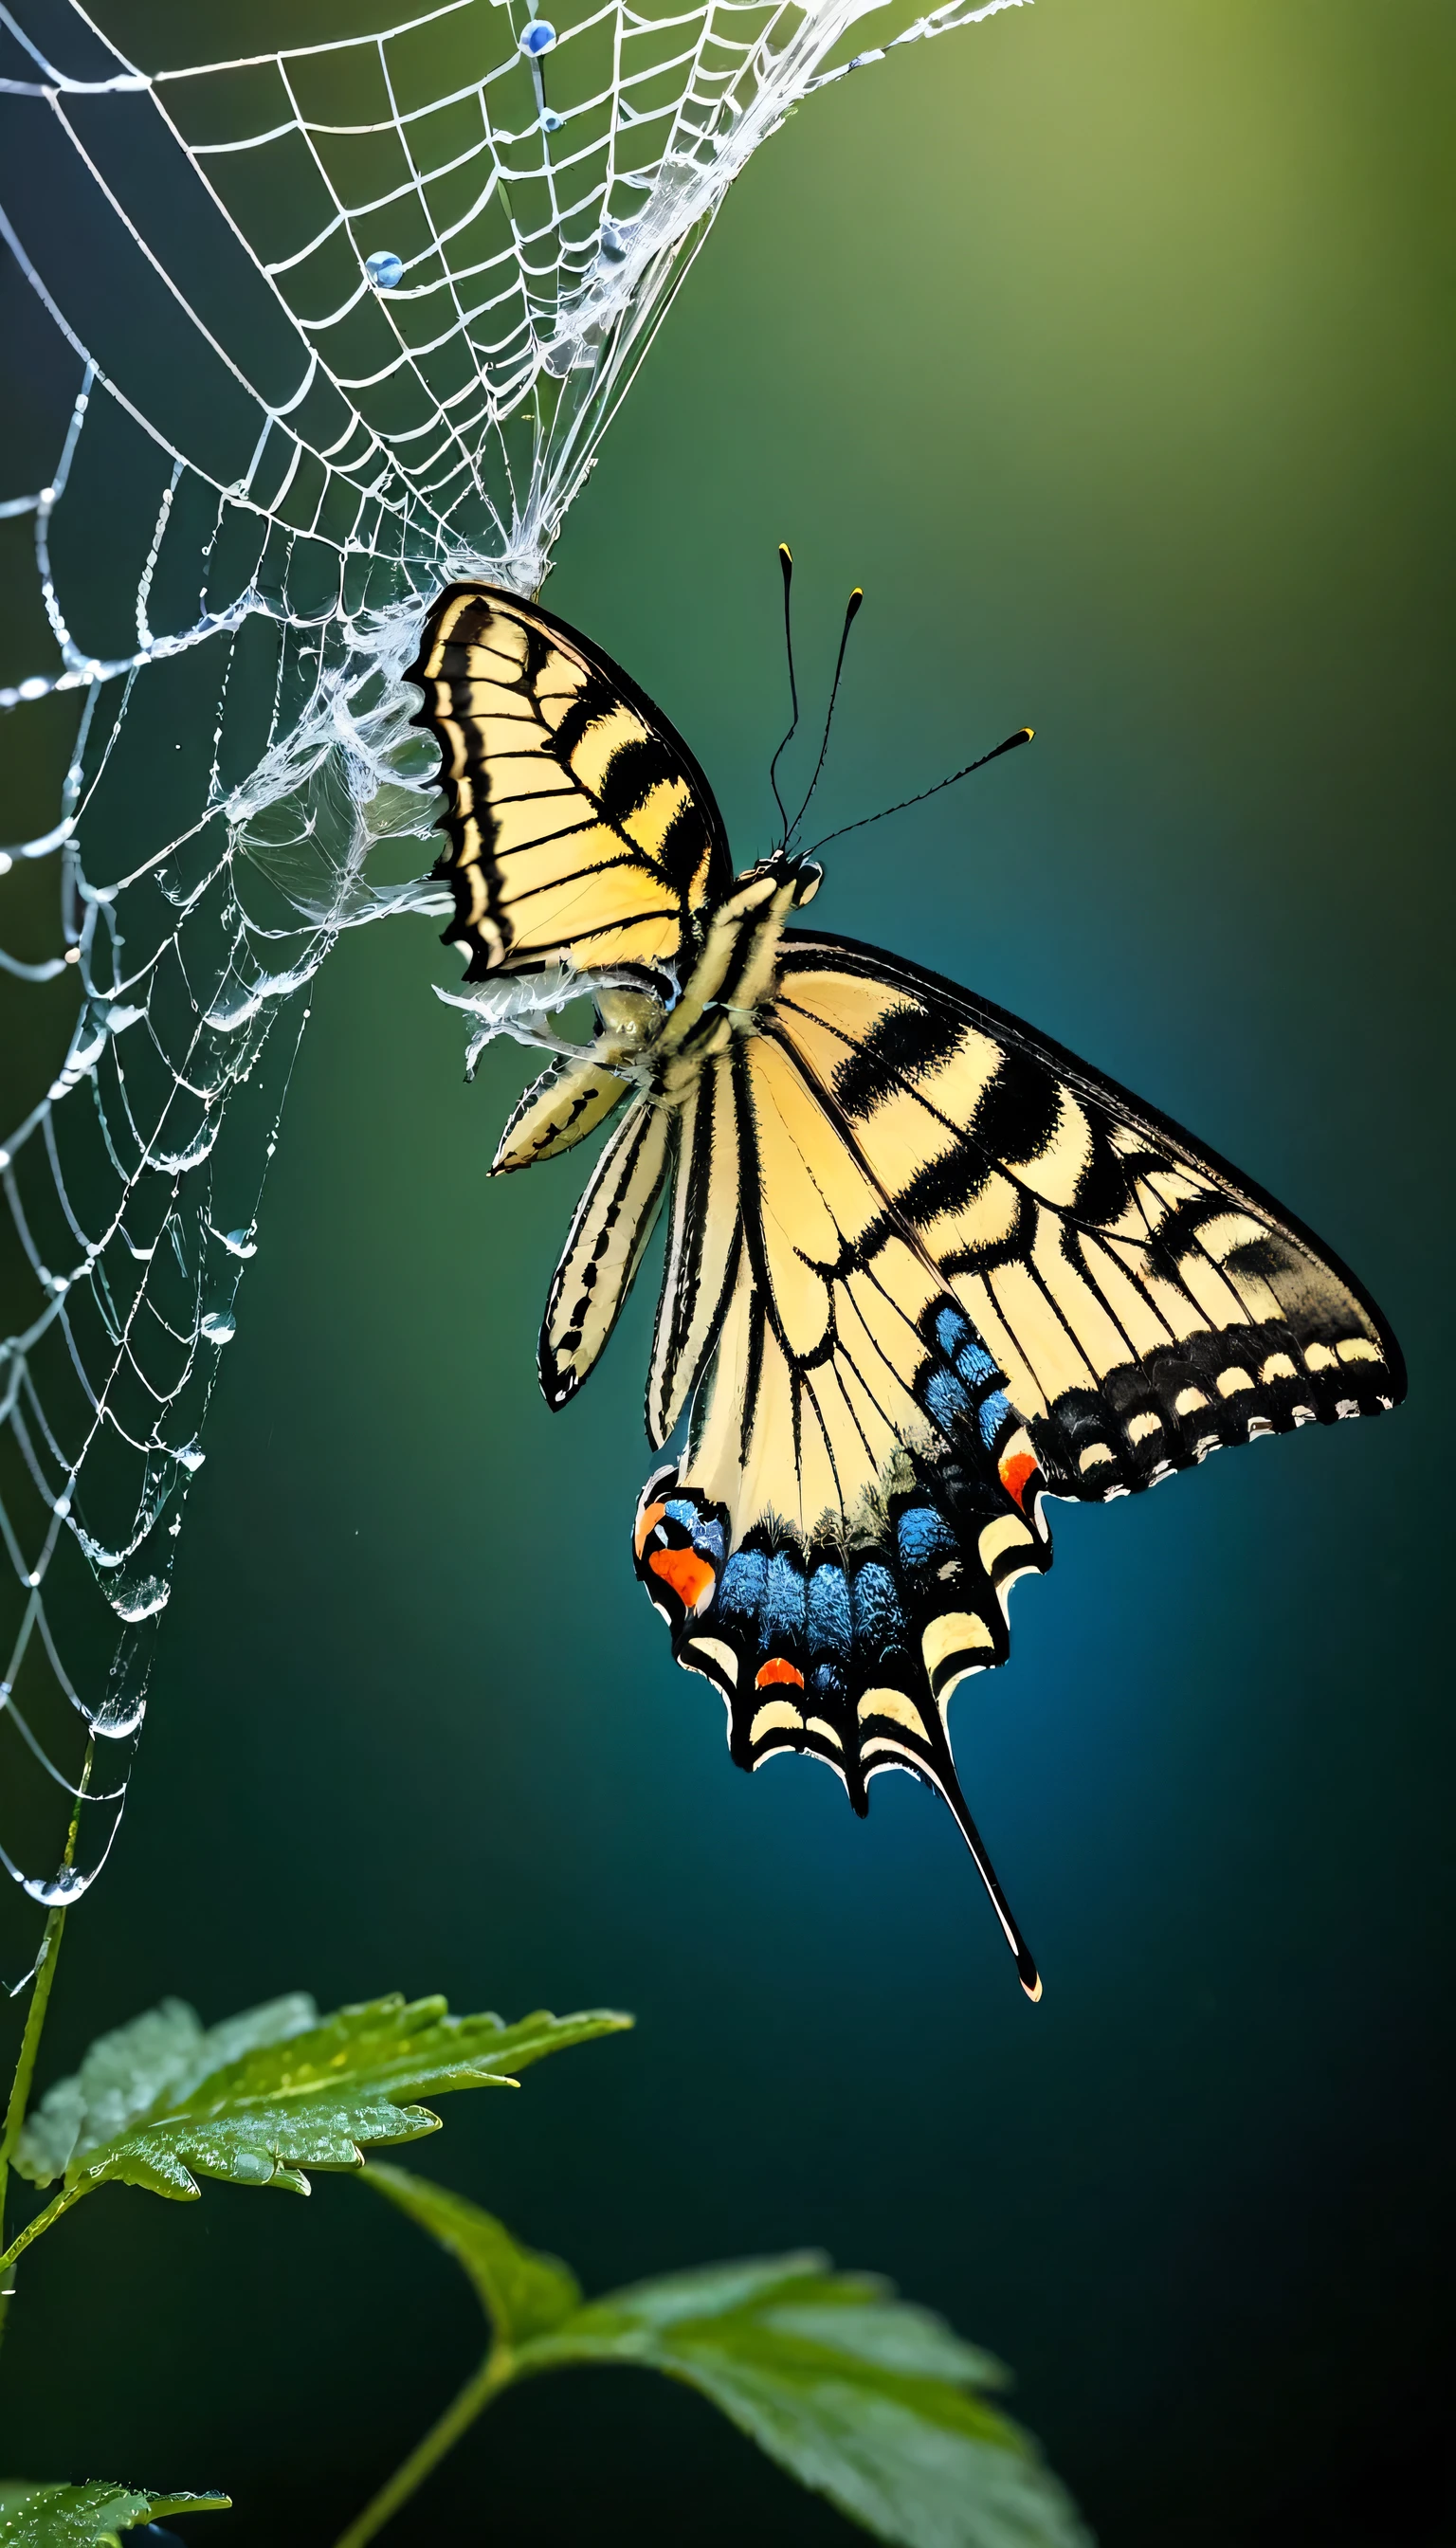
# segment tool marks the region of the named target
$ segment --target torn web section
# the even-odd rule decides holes
[[[235,1301],[313,974],[344,926],[445,904],[425,883],[433,761],[402,678],[429,600],[455,575],[534,590],[601,433],[729,183],[797,101],[867,53],[990,13],[715,0],[682,10],[457,0],[401,21],[364,8],[341,39],[202,63],[128,57],[121,8],[101,28],[68,0],[17,0],[0,32],[0,334],[11,384],[0,409],[0,952],[5,1110],[0,1135],[0,1974],[23,1976],[82,1788],[72,1890],[95,1874],[114,1829],[211,1388],[234,1329]],[[511,1017],[551,1048],[551,1013]]]

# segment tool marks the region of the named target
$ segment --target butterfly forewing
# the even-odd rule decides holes
[[[426,703],[416,720],[441,743],[449,849],[434,871],[452,887],[456,910],[447,938],[471,950],[468,979],[565,962],[579,969],[672,965],[693,934],[695,917],[731,883],[731,863],[711,789],[681,738],[611,661],[537,605],[487,586],[455,586],[443,594],[430,613],[418,658],[408,676],[424,689]]]
[[[1179,1130],[1004,1013],[874,951],[798,937],[783,950],[775,1029],[804,1055],[827,1104],[844,1122],[898,1217],[938,1263],[999,1368],[1056,1494],[1097,1498],[1145,1486],[1221,1444],[1389,1407],[1405,1392],[1404,1366],[1383,1319],[1351,1276],[1291,1217]]]

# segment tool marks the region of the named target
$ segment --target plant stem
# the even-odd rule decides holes
[[[35,1978],[0,2140],[0,2238],[3,2238],[4,2214],[10,2164],[25,2117],[66,1916],[63,1904],[50,1909],[37,1962]]]
[[[83,2179],[56,2196],[40,2214],[35,2217],[0,2255],[0,2273],[18,2260],[21,2254],[61,2217],[94,2188],[94,2180]]]
[[[479,2415],[513,2378],[515,2363],[508,2347],[498,2344],[438,2420],[335,2543],[335,2548],[364,2548],[419,2487]]]
[[[0,2139],[0,2242],[4,2235],[4,2219],[10,2165],[25,2118],[66,1917],[66,1906],[60,1902],[49,1910],[36,1966],[35,1978]],[[61,1865],[64,1871],[72,1865],[79,1826],[80,1808],[89,1784],[95,1743],[88,1743]],[[5,2300],[0,2297],[0,2326],[4,2323]]]

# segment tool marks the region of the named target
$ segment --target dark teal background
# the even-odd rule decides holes
[[[838,847],[814,918],[962,978],[1129,1081],[1277,1192],[1361,1273],[1406,1344],[1412,1395],[1398,1416],[1256,1450],[1112,1512],[1055,1508],[1056,1570],[1016,1596],[1012,1666],[961,1694],[955,1725],[965,1786],[1047,1981],[1028,2007],[945,1811],[907,1780],[879,1780],[865,1827],[811,1765],[733,1772],[713,1692],[678,1672],[629,1565],[650,1286],[579,1406],[553,1419],[535,1388],[534,1331],[580,1175],[570,1163],[493,1187],[484,1172],[526,1057],[500,1046],[465,1087],[460,1023],[428,991],[457,968],[415,920],[354,935],[322,975],[183,1542],[147,1738],[113,1871],[71,1927],[43,2069],[169,1990],[214,2017],[283,1989],[449,1991],[457,2006],[625,2005],[640,2032],[532,2073],[517,2096],[455,2100],[422,2163],[574,2260],[590,2288],[712,2256],[810,2241],[886,2272],[1018,2367],[1020,2405],[1110,2548],[1433,2548],[1449,2541],[1451,1820],[1447,967],[1452,19],[1438,0],[1048,0],[858,76],[804,109],[735,190],[568,525],[546,599],[625,663],[693,743],[745,861],[767,844],[767,761],[784,716],[774,541],[795,546],[806,688],[820,694],[850,582],[866,588],[821,805],[825,829],[928,782],[1025,718],[1037,743],[953,794]],[[307,2207],[217,2187],[190,2210],[108,2193],[34,2259],[12,2323],[1,2394],[8,2463],[229,2488],[237,2544],[326,2540],[444,2401],[479,2341],[468,2297],[392,2214],[327,2178]],[[582,2375],[505,2401],[392,2538],[828,2542],[846,2532],[682,2395]],[[243,48],[245,13],[219,10],[214,49]]]

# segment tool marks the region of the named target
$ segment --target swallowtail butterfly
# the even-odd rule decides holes
[[[1031,1997],[1042,1985],[958,1787],[948,1704],[965,1677],[1005,1661],[1011,1585],[1049,1566],[1048,1498],[1104,1502],[1150,1487],[1221,1446],[1391,1408],[1406,1389],[1400,1349],[1370,1296],[1301,1223],[1174,1124],[1014,1017],[917,966],[851,940],[790,926],[821,872],[786,843],[739,875],[704,773],[669,721],[598,648],[536,604],[483,585],[456,584],[433,605],[411,678],[426,697],[417,721],[441,744],[452,941],[469,951],[468,983],[537,976],[541,1018],[573,988],[595,999],[594,1041],[555,1058],[510,1117],[493,1165],[503,1172],[553,1157],[611,1120],[552,1285],[540,1341],[541,1385],[555,1409],[578,1391],[608,1338],[661,1211],[668,1234],[645,1410],[652,1445],[682,1444],[645,1487],[633,1528],[637,1574],[670,1627],[676,1658],[722,1691],[733,1759],[747,1770],[783,1751],[812,1754],[837,1772],[861,1814],[876,1772],[907,1769],[941,1791],[965,1838]]]

